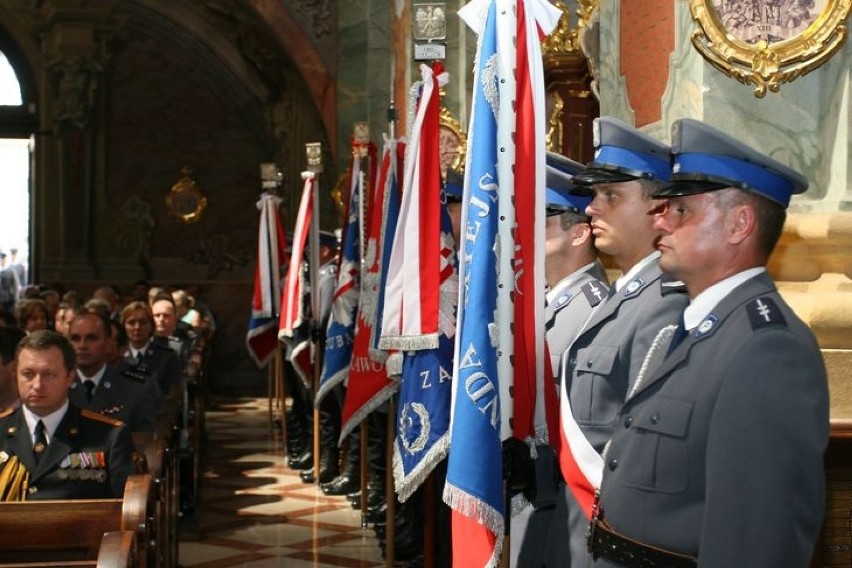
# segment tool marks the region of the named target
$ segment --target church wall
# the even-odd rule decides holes
[[[335,88],[327,80],[336,49],[335,12],[331,10],[331,22],[317,19],[314,8],[295,2],[258,11],[243,2],[163,2],[159,0],[102,1],[83,9],[75,2],[12,0],[0,7],[0,26],[19,41],[38,84],[34,223],[36,228],[34,270],[40,283],[58,283],[88,295],[99,283],[115,283],[126,290],[135,279],[144,278],[154,285],[201,285],[203,301],[215,312],[218,329],[211,369],[220,386],[248,382],[264,387],[265,377],[250,360],[244,347],[256,253],[260,162],[276,162],[284,173],[282,219],[288,231],[292,228],[302,184],[298,174],[305,166],[305,142],[323,142],[327,175],[321,177],[321,199],[328,201],[338,167],[327,135],[333,134],[320,110],[335,100]],[[193,176],[209,203],[198,221],[187,225],[171,215],[165,199],[187,165]],[[290,25],[302,30],[287,42],[279,42],[274,34]],[[298,45],[300,65],[310,61],[308,78],[283,45]],[[333,229],[333,207],[322,214],[322,225]],[[329,34],[298,27],[331,24]],[[325,46],[323,58],[313,44]]]
[[[656,138],[669,142],[671,123],[685,117],[707,120],[750,145],[803,172],[811,182],[806,194],[793,197],[783,237],[768,266],[785,298],[814,331],[825,352],[830,376],[833,418],[852,418],[852,402],[845,363],[852,348],[852,252],[852,220],[848,205],[850,185],[850,61],[852,50],[848,41],[826,64],[790,83],[782,84],[778,93],[768,92],[762,99],[754,96],[754,86],[741,84],[710,65],[692,45],[691,37],[698,24],[692,20],[687,1],[660,6],[659,22],[671,21],[675,39],[666,64],[669,70],[662,98],[649,101],[658,108],[651,112],[648,98],[635,99],[632,81],[658,83],[659,64],[653,68],[624,54],[635,52],[635,44],[653,44],[656,35],[643,28],[639,38],[617,32],[625,28],[625,18],[636,13],[636,7],[627,8],[624,2],[601,1],[600,7],[600,73],[601,115],[612,115],[639,126]]]

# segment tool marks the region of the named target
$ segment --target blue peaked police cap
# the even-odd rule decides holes
[[[654,139],[635,128],[613,117],[600,117],[595,119],[593,126],[593,140],[595,151],[593,161],[587,164],[585,172],[578,174],[575,179],[579,183],[578,192],[591,194],[590,184],[611,182],[621,182],[642,179],[647,179],[668,182],[671,175],[671,154],[668,146]]]
[[[577,185],[574,179],[576,175],[585,169],[583,165],[554,152],[548,152],[546,160],[546,189],[545,198],[548,216],[566,212],[575,212],[582,213],[591,201],[591,197],[574,193]]]
[[[462,175],[452,168],[448,168],[444,182],[444,191],[448,202],[460,202],[463,197],[463,190],[464,180]]]
[[[730,187],[738,188],[744,191],[755,193],[787,207],[793,194],[803,193],[808,187],[808,180],[800,173],[701,121],[686,118],[675,121],[672,127],[672,145],[674,156],[673,170],[671,182],[653,193],[653,197],[660,198],[694,194]]]

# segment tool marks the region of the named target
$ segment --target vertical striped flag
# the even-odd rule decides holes
[[[449,445],[450,406],[452,391],[452,362],[456,320],[455,315],[458,296],[458,280],[456,246],[448,213],[445,206],[441,208],[441,276],[439,308],[439,343],[435,349],[406,351],[403,358],[397,414],[397,424],[393,460],[395,486],[400,502],[407,500],[446,456]]]
[[[447,84],[447,76],[439,62],[432,67],[421,65],[420,93],[416,105],[417,112],[412,126],[406,153],[402,202],[388,266],[380,344],[380,348],[405,350],[434,349],[438,344],[438,327],[440,272],[440,190],[441,184],[439,154],[439,88]]]
[[[256,267],[251,312],[246,340],[247,349],[257,365],[262,367],[270,360],[278,346],[278,321],[281,297],[280,284],[281,280],[280,267],[285,259],[286,239],[280,220],[278,209],[281,202],[280,198],[265,192],[257,203],[260,214]]]
[[[456,566],[498,566],[503,541],[505,505],[502,477],[502,440],[512,436],[527,439],[534,435],[537,382],[544,379],[543,270],[542,250],[544,202],[544,88],[539,35],[553,30],[562,12],[542,0],[474,0],[459,11],[460,17],[479,35],[464,187],[459,277],[458,329],[455,347],[450,451],[444,499],[453,509],[453,559]]]
[[[395,162],[396,140],[386,140],[380,178],[372,187],[366,219],[366,242],[364,260],[362,267],[362,282],[348,384],[342,411],[341,442],[371,412],[392,396],[397,384],[389,379],[385,361],[374,348],[374,335],[377,324],[381,280],[384,269],[384,229],[396,226],[396,206],[399,202]]]
[[[332,301],[331,310],[326,336],[324,359],[319,388],[315,397],[317,407],[328,392],[347,377],[351,361],[360,287],[361,240],[360,213],[362,202],[364,179],[362,168],[362,158],[353,142],[353,152],[350,164],[350,193],[348,202],[338,282]]]
[[[303,258],[313,213],[313,195],[314,173],[304,171],[305,182],[302,193],[294,231],[292,251],[281,302],[281,314],[279,324],[279,338],[288,342],[288,356],[298,374],[306,385],[310,385],[312,380],[310,367],[312,360],[310,335],[308,330],[310,307],[309,296],[310,290],[305,281]]]

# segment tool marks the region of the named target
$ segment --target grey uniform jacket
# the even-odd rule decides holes
[[[660,268],[658,259],[654,259],[594,312],[561,361],[561,379],[565,384],[574,416],[580,429],[595,449],[601,454],[614,429],[618,413],[650,347],[660,329],[680,321],[688,299],[683,284],[664,276]],[[588,521],[571,492],[563,485],[559,490],[555,518],[548,539],[548,566],[584,566],[590,559],[586,551]]]
[[[70,403],[67,410],[37,465],[33,450],[31,434],[20,409],[0,420],[0,448],[9,456],[17,456],[29,473],[29,487],[27,499],[89,499],[122,497],[126,480],[133,470],[132,456],[133,444],[129,430],[124,426],[109,418],[87,415]],[[89,459],[84,461],[76,457],[82,454]]]
[[[548,303],[545,309],[546,335],[553,372],[557,376],[561,356],[587,320],[594,307],[606,298],[608,287],[606,276],[599,263],[595,262],[585,270],[575,272],[560,281],[547,293]]]
[[[650,346],[660,329],[668,325],[679,322],[688,299],[682,286],[670,286],[659,267],[659,262],[655,258],[601,306],[599,306],[563,357],[562,366],[562,378],[565,382],[574,416],[584,434],[600,454],[611,435],[619,410]]]
[[[132,432],[145,431],[152,431],[156,420],[156,402],[149,384],[116,374],[108,365],[90,403],[86,398],[86,391],[78,375],[69,387],[69,399],[74,406],[91,410],[122,421],[129,427]]]
[[[617,532],[648,544],[698,557],[699,566],[807,567],[824,515],[823,455],[829,432],[827,379],[821,354],[812,333],[784,302],[765,272],[734,289],[688,337],[648,374],[624,406],[605,463],[601,495],[603,516]]]

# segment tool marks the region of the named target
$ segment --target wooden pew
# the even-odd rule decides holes
[[[126,483],[124,499],[66,500],[42,500],[0,503],[0,567],[19,566],[96,566],[103,554],[103,562],[121,560],[124,550],[130,545],[130,558],[125,562],[142,567],[147,565],[147,544],[150,539],[150,520],[153,506],[152,479],[150,475],[131,475]],[[113,535],[104,540],[105,533],[123,532],[130,533]]]

